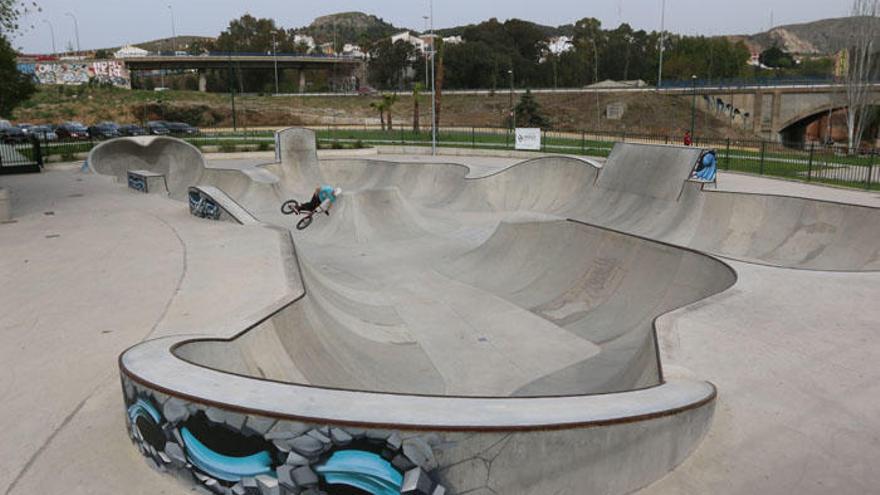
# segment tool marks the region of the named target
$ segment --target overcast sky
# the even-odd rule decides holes
[[[63,50],[68,42],[75,43],[73,19],[65,14],[70,11],[78,18],[81,45],[83,49],[117,46],[171,36],[170,4],[173,8],[177,34],[217,36],[231,20],[247,13],[260,17],[271,17],[286,28],[308,25],[314,17],[331,13],[356,10],[374,14],[396,25],[422,29],[428,8],[428,0],[382,0],[362,1],[324,0],[319,2],[268,0],[37,0],[44,11],[25,18],[25,30],[13,44],[28,53],[51,51],[50,29],[43,19],[53,23],[58,50]],[[587,16],[599,18],[605,27],[615,27],[622,22],[647,30],[659,30],[661,0],[508,0],[504,1],[468,0],[434,0],[435,27],[439,28],[477,22],[493,17],[502,20],[515,17],[550,25],[566,24]],[[848,15],[849,0],[667,0],[667,30],[688,34],[749,34],[765,30],[770,26],[771,14],[775,25],[795,23]]]

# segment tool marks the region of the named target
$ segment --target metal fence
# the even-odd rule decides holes
[[[697,136],[692,145],[716,150],[721,170],[725,170],[864,189],[880,189],[880,161],[875,150],[868,151],[815,144],[786,145],[770,141],[705,138]],[[542,137],[542,152],[607,157],[616,142],[682,145],[682,136],[579,130],[545,130]],[[320,146],[327,148],[356,148],[375,145],[431,146],[431,132],[429,128],[417,132],[402,127],[383,131],[379,126],[363,125],[337,125],[333,126],[304,126],[315,130]],[[274,146],[274,127],[243,129],[202,129],[198,135],[177,136],[207,151],[218,152],[248,150],[271,150]],[[513,133],[508,128],[449,126],[437,130],[437,146],[479,149],[514,150]],[[80,158],[99,141],[86,139],[82,140],[60,140],[43,143],[43,154],[69,161]]]
[[[35,140],[16,143],[5,142],[0,144],[0,174],[35,173],[40,171],[43,165],[43,161],[40,142]]]

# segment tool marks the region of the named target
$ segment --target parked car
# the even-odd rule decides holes
[[[30,130],[35,125],[28,123],[20,123],[15,126],[22,130],[25,134],[29,134]]]
[[[0,128],[0,136],[2,136],[2,141],[7,144],[27,142],[28,136],[24,131],[17,127],[13,126],[6,127]]]
[[[54,141],[58,139],[58,137],[56,133],[51,126],[47,125],[37,125],[30,128],[28,132],[29,135],[34,137],[41,141]]]
[[[120,136],[119,127],[115,122],[101,122],[88,128],[88,131],[91,138],[96,139],[112,139]]]
[[[127,124],[119,126],[118,131],[120,136],[142,136],[146,134],[146,131],[140,126],[133,124]]]
[[[199,134],[199,130],[196,128],[185,123],[179,122],[164,122],[165,126],[169,129],[171,135],[188,136],[195,135]]]
[[[163,122],[159,121],[151,121],[147,123],[146,130],[148,134],[153,135],[168,135],[170,131]]]
[[[81,123],[77,122],[66,122],[56,127],[56,133],[59,139],[89,139],[89,129]]]

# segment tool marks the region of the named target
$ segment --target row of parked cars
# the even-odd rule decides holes
[[[41,141],[103,139],[109,139],[125,136],[158,135],[187,136],[199,135],[200,130],[185,123],[161,121],[149,121],[145,127],[134,124],[120,125],[114,122],[106,121],[88,127],[79,122],[72,121],[57,125],[48,124],[40,125],[35,125],[24,123],[13,125],[5,120],[0,120],[0,139],[5,143],[20,143],[35,138]]]

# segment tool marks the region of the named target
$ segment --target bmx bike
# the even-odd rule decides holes
[[[298,215],[302,214],[305,216],[297,222],[296,229],[301,231],[309,227],[313,221],[315,215],[325,211],[319,206],[313,211],[300,211],[300,203],[295,200],[288,200],[281,205],[281,212],[285,215]]]

